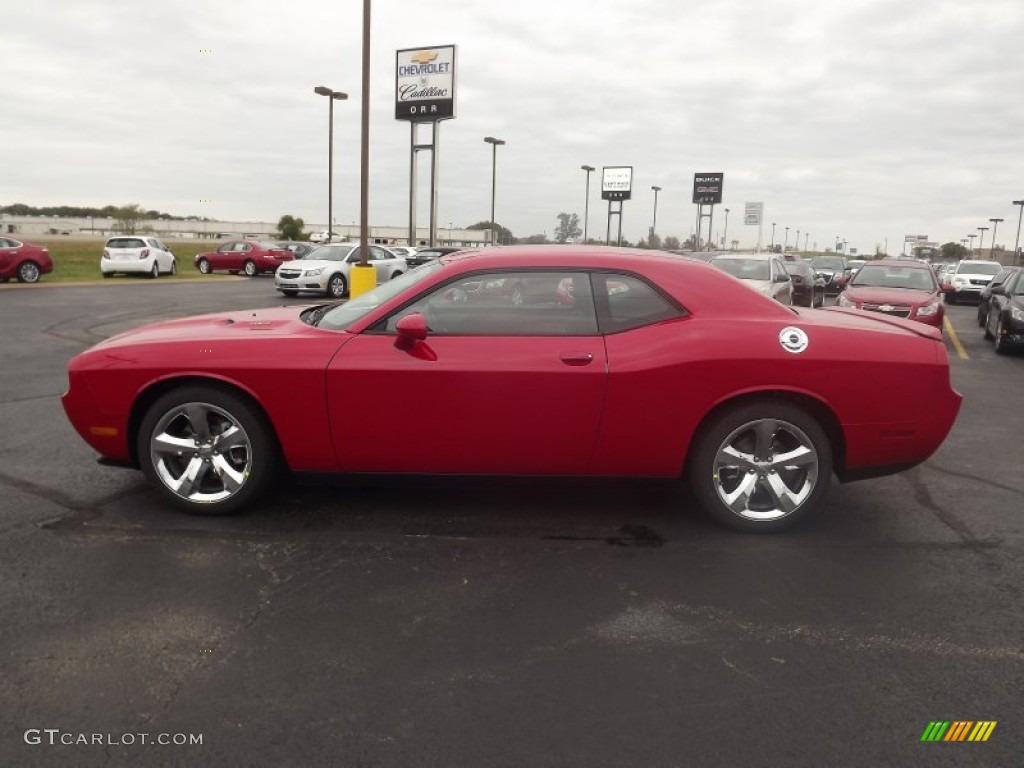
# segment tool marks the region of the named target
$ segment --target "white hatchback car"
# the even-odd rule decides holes
[[[322,293],[333,298],[341,298],[347,293],[350,282],[351,265],[360,261],[359,245],[350,243],[324,245],[316,248],[301,258],[282,264],[275,272],[275,288],[286,296],[295,296],[302,292]],[[398,257],[380,246],[369,245],[369,263],[377,269],[377,284],[394,278],[409,270],[404,258]]]
[[[102,255],[100,267],[103,277],[108,278],[117,273],[146,274],[154,279],[162,274],[172,275],[177,273],[176,259],[167,246],[162,243],[158,238],[150,236],[127,236],[123,235],[109,238],[106,243]]]

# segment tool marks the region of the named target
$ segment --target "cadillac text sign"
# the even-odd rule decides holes
[[[697,173],[694,175],[693,198],[693,204],[720,204],[722,201],[722,191],[724,179],[724,173]]]
[[[632,166],[621,166],[619,167],[602,167],[602,192],[601,196],[603,200],[631,200]]]
[[[399,50],[396,54],[396,94],[395,119],[424,122],[455,118],[455,92],[456,46],[448,45]]]

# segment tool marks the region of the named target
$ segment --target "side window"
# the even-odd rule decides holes
[[[218,247],[217,252],[225,253],[234,251],[235,244],[233,243],[227,243],[222,245]]]
[[[629,275],[598,273],[593,275],[594,289],[597,299],[601,332],[606,334],[625,331],[666,320],[685,316],[686,312],[672,303],[644,281]]]
[[[373,261],[382,261],[391,258],[391,256],[381,248],[374,246],[370,246],[370,259]]]
[[[598,329],[591,286],[587,274],[580,272],[539,271],[478,273],[446,283],[393,314],[375,329],[393,333],[398,319],[416,311],[423,314],[432,335],[509,336],[577,336],[598,335]]]

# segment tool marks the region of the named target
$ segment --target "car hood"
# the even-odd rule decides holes
[[[947,280],[963,279],[976,280],[984,280],[989,282],[993,279],[994,275],[990,274],[966,272],[961,272],[954,274],[947,275]]]
[[[846,296],[848,300],[860,303],[865,302],[881,304],[888,304],[902,306],[912,306],[930,303],[939,297],[935,292],[911,289],[901,289],[878,287],[867,287],[849,286],[846,291]]]
[[[333,268],[339,271],[346,271],[350,265],[346,262],[318,259],[296,259],[286,264],[282,264],[278,269],[284,269],[288,270],[295,269],[300,269],[304,271],[319,269],[329,269]]]
[[[196,341],[202,343],[245,337],[253,335],[288,336],[313,329],[299,317],[308,305],[277,308],[215,313],[151,324],[119,334],[97,344],[93,349],[103,349],[109,351],[113,348],[164,342]]]
[[[886,330],[891,332],[906,331],[919,336],[942,342],[942,335],[940,329],[917,321],[901,318],[878,312],[867,312],[857,309],[833,306],[820,309],[792,309],[805,322],[821,325],[868,331],[879,331]]]

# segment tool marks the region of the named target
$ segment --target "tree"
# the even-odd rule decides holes
[[[969,250],[962,244],[950,241],[941,246],[940,251],[942,260],[952,262],[970,258]]]
[[[669,250],[678,250],[682,247],[678,238],[679,237],[671,236],[667,236],[663,244],[664,249]]]
[[[579,216],[575,213],[570,214],[564,212],[558,214],[557,218],[559,222],[554,232],[554,238],[557,243],[564,243],[577,240],[582,234],[582,229],[579,225]]]
[[[663,248],[663,245],[660,237],[655,233],[650,233],[647,243],[647,247],[651,249],[659,250]]]
[[[306,239],[307,235],[303,232],[304,226],[304,222],[302,218],[296,218],[289,215],[283,215],[278,222],[277,229],[284,239],[291,240],[301,240]]]
[[[524,244],[545,244],[549,242],[545,234],[536,234],[518,240],[517,242]]]
[[[139,223],[145,214],[141,209],[140,204],[130,204],[115,208],[112,216],[116,221],[120,232],[130,235],[135,234],[139,227]]]

